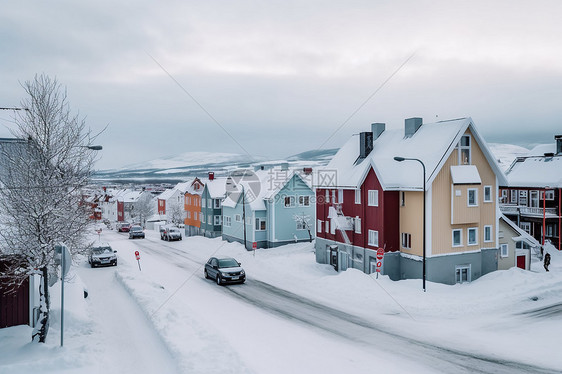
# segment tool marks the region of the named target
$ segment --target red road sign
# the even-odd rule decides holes
[[[138,251],[135,251],[136,260],[140,260],[140,255]]]
[[[255,251],[257,248],[257,242],[253,242],[252,247]]]
[[[384,256],[384,249],[382,248],[378,248],[377,251],[376,257],[378,260],[382,260]]]

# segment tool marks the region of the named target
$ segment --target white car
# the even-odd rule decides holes
[[[181,232],[178,228],[174,227],[165,227],[161,232],[161,240],[171,241],[176,240],[182,240],[182,236]]]
[[[91,248],[89,252],[88,258],[88,262],[92,268],[98,266],[117,266],[117,258],[115,254],[118,251],[114,251],[107,243],[107,245],[103,245]]]

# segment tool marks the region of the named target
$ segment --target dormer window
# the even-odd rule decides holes
[[[460,140],[457,149],[458,147],[458,164],[461,165],[470,165],[471,163],[471,139],[470,135],[463,135]]]

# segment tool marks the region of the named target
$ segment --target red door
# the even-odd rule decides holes
[[[526,256],[524,255],[520,256],[517,256],[517,267],[522,269],[526,269]]]

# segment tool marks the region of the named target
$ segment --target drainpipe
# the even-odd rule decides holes
[[[546,225],[546,216],[545,212],[546,206],[545,207],[546,197],[546,189],[543,189],[543,218],[542,237],[542,243],[543,247],[545,243]]]

